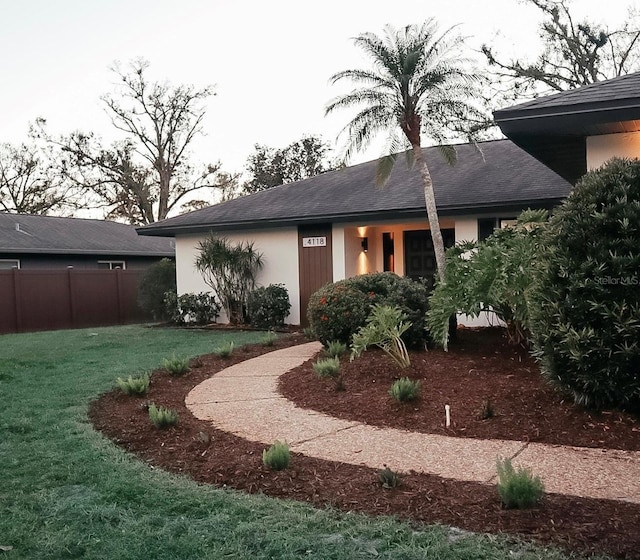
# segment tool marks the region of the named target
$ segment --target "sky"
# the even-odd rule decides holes
[[[286,0],[0,0],[0,42],[2,83],[0,87],[0,143],[25,141],[29,123],[40,117],[46,118],[50,132],[92,131],[111,141],[116,137],[99,96],[114,90],[115,76],[109,69],[116,60],[124,64],[140,56],[150,61],[149,78],[174,84],[213,85],[217,94],[208,100],[204,128],[207,135],[194,141],[194,162],[221,162],[224,171],[241,172],[256,143],[281,148],[308,134],[319,134],[332,145],[350,115],[346,112],[324,117],[324,107],[331,98],[345,90],[329,84],[329,76],[343,69],[365,67],[367,63],[351,39],[368,30],[379,34],[387,23],[398,27],[435,17],[443,28],[456,24],[475,50],[485,43],[496,44],[500,52],[533,56],[540,47],[536,29],[540,21],[538,11],[519,0],[324,0],[320,2]],[[622,22],[629,6],[640,0],[573,0],[573,13],[613,25]],[[377,153],[360,156],[360,161],[377,157]]]

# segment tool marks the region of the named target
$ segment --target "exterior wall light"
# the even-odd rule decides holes
[[[366,253],[367,251],[368,253],[368,237],[365,237],[361,238],[361,243],[362,251]]]

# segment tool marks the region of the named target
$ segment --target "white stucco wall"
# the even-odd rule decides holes
[[[224,234],[230,241],[236,243],[243,241],[253,241],[255,249],[263,254],[264,266],[257,278],[258,285],[263,286],[270,284],[284,284],[288,291],[290,300],[292,306],[290,314],[286,319],[287,324],[300,324],[300,314],[299,303],[300,299],[298,275],[298,236],[296,228],[282,228],[271,230],[253,230]],[[198,253],[198,242],[206,236],[190,236],[176,236],[176,253],[177,289],[179,294],[195,292],[211,291],[194,265]],[[221,316],[219,320],[224,323],[227,317]]]
[[[586,141],[587,159],[587,166],[588,170],[597,169],[613,157],[640,158],[640,132],[634,132],[632,133],[625,133],[593,136],[587,137]]]

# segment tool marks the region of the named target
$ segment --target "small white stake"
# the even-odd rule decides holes
[[[448,405],[445,405],[446,426],[446,427],[450,427],[450,405],[446,404]]]

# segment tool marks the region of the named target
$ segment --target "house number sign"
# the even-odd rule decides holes
[[[324,237],[303,237],[303,247],[305,248],[322,247],[326,247],[327,243],[327,238],[323,236]]]

